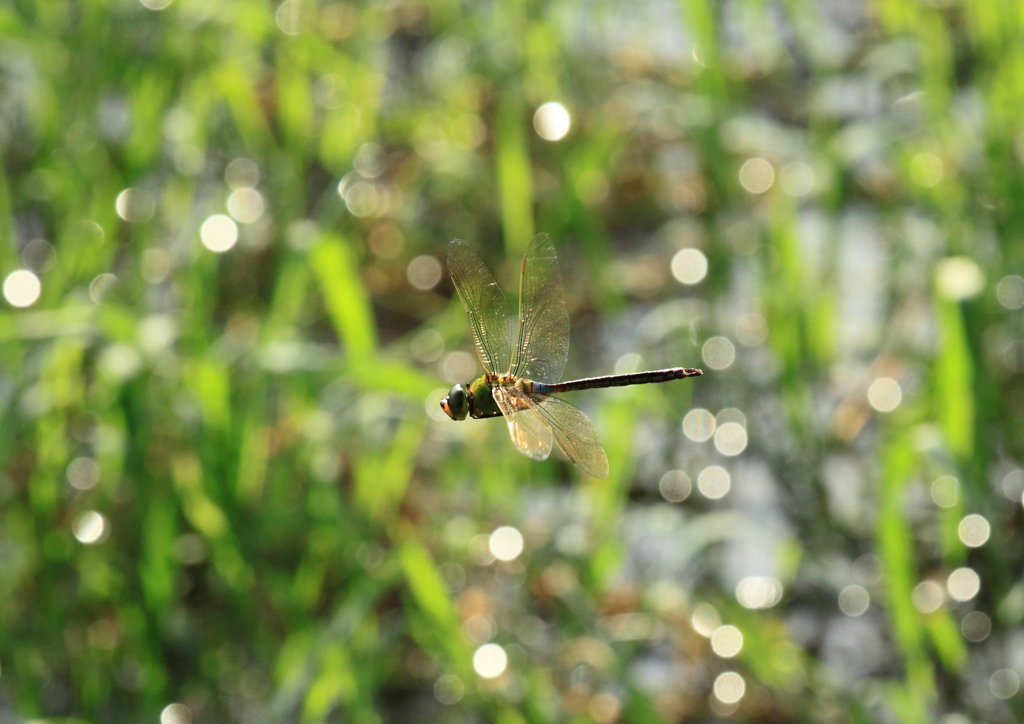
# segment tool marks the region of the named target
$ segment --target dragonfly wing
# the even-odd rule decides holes
[[[510,367],[513,324],[507,300],[488,269],[477,253],[464,241],[456,239],[449,244],[447,260],[449,271],[455,287],[469,318],[473,338],[478,356],[486,372],[497,374],[506,373]]]
[[[608,460],[599,435],[591,420],[580,410],[568,402],[552,396],[530,395],[540,415],[552,431],[555,441],[570,460],[586,474],[596,478],[606,478],[609,473]]]
[[[492,394],[505,418],[512,441],[520,452],[534,460],[546,460],[550,454],[553,442],[552,431],[539,412],[533,400],[517,388],[495,385],[492,389]]]
[[[568,356],[569,342],[569,317],[564,297],[556,252],[548,234],[538,234],[529,245],[522,264],[518,336],[511,372],[515,378],[524,378],[551,384],[559,381]]]

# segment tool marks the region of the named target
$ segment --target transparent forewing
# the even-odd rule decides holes
[[[534,406],[550,428],[558,445],[570,460],[586,474],[596,478],[606,478],[609,473],[608,460],[598,433],[589,418],[580,410],[564,400],[551,396],[531,395]]]
[[[512,376],[551,384],[559,381],[568,356],[569,340],[569,321],[555,249],[548,234],[539,234],[533,239],[524,257],[521,276],[518,336],[512,368]]]
[[[477,253],[464,241],[457,239],[450,242],[447,259],[449,271],[455,287],[468,315],[472,334],[479,358],[486,372],[497,374],[506,373],[510,367],[513,324],[510,309],[502,291]]]
[[[505,418],[512,441],[520,452],[534,460],[546,460],[550,454],[552,447],[552,432],[536,408],[532,400],[517,388],[496,385],[492,389],[492,394]]]

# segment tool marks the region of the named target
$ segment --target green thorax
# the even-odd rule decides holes
[[[491,384],[485,375],[472,382],[469,388],[471,400],[470,413],[472,418],[499,416],[502,414],[493,398],[491,391]]]

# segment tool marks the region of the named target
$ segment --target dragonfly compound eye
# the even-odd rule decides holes
[[[462,386],[457,384],[451,388],[449,395],[441,401],[441,406],[445,413],[454,420],[465,420],[469,412],[469,407],[467,395]]]

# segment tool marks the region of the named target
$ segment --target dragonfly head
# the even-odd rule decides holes
[[[469,399],[467,393],[461,384],[456,384],[451,389],[449,393],[440,403],[442,409],[452,420],[465,420],[469,413]]]

